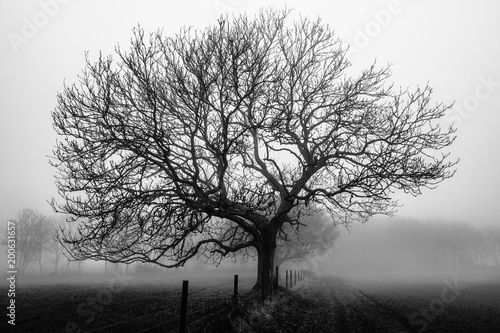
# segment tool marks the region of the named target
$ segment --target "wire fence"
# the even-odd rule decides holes
[[[221,283],[205,286],[189,291],[186,295],[188,302],[187,310],[185,314],[185,332],[202,332],[211,331],[213,323],[217,319],[230,313],[234,307],[237,301],[238,293],[244,290],[247,291],[255,284],[255,277],[237,280],[237,294],[232,293],[231,287],[234,287],[235,281]],[[157,332],[183,332],[180,326],[182,314],[181,311],[181,301],[175,306],[107,325],[84,332]],[[294,286],[305,278],[304,272],[300,271],[287,270],[277,276],[280,284],[289,288]],[[138,322],[142,325],[140,330],[133,328],[138,326],[129,324]],[[144,327],[147,318],[148,327]],[[181,292],[176,295],[181,299]]]
[[[211,326],[214,319],[219,318],[230,313],[235,304],[235,295],[231,293],[231,287],[234,287],[234,281],[230,282],[220,283],[196,288],[187,294],[188,300],[188,304],[186,314],[186,332],[195,332],[206,331]],[[177,305],[142,315],[112,323],[88,330],[82,331],[87,333],[98,332],[178,332],[180,325],[182,315],[181,310],[181,297],[180,293],[175,293],[179,300]],[[255,283],[255,277],[238,280],[238,291],[247,290]],[[117,303],[116,306],[124,305],[128,303]],[[155,298],[156,302],[161,299]]]
[[[103,305],[93,304],[92,309],[96,311],[99,320],[92,319],[78,315],[82,301],[78,306],[76,298],[74,306],[67,305],[53,307],[51,312],[61,318],[73,318],[78,325],[79,331],[88,333],[97,332],[180,332],[181,317],[185,316],[186,332],[203,332],[210,331],[214,321],[230,313],[237,302],[239,293],[243,293],[250,290],[255,284],[256,276],[242,279],[209,285],[200,284],[197,280],[186,294],[187,306],[185,313],[181,312],[181,304],[182,294],[181,290],[162,291],[159,296],[145,297],[133,294],[136,299],[131,299],[129,294],[124,301],[118,302],[114,301]],[[277,280],[281,286],[291,287],[301,280],[302,272],[282,271]],[[47,312],[23,318],[19,323],[28,322],[37,322],[47,316]]]

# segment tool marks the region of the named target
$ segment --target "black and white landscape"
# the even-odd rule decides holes
[[[0,3],[1,36],[0,120],[1,171],[1,245],[3,331],[22,332],[494,332],[500,331],[500,222],[497,215],[498,163],[500,84],[497,4],[491,1],[474,4],[463,1],[419,2],[406,0],[345,2],[228,0],[168,2],[38,0]]]

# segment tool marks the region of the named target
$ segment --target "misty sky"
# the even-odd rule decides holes
[[[184,25],[202,28],[217,19],[220,12],[254,14],[261,6],[295,7],[294,15],[321,16],[326,24],[332,26],[343,41],[351,46],[351,61],[356,69],[369,65],[376,59],[381,66],[392,62],[394,85],[413,88],[429,83],[434,89],[434,102],[456,103],[444,122],[456,121],[458,139],[451,149],[452,157],[461,159],[456,176],[444,182],[435,190],[427,190],[418,198],[395,193],[402,206],[397,215],[422,219],[458,220],[473,223],[499,223],[498,212],[500,184],[499,170],[500,116],[500,2],[494,0],[470,1],[445,0],[435,1],[416,0],[386,1],[265,1],[235,0],[147,1],[48,0],[34,1],[0,0],[0,219],[2,226],[8,218],[15,218],[22,208],[34,208],[47,215],[53,213],[46,201],[57,194],[52,178],[54,171],[47,162],[56,138],[50,114],[56,104],[56,93],[62,90],[63,82],[72,83],[84,67],[84,51],[90,51],[90,57],[95,59],[101,49],[104,54],[112,53],[117,42],[125,49],[131,37],[131,29],[139,23],[148,33],[162,27],[167,35],[174,34]]]

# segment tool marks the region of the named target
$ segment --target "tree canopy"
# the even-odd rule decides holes
[[[161,30],[147,35],[140,27],[134,29],[129,51],[117,47],[115,56],[100,56],[93,62],[88,55],[85,68],[77,83],[64,87],[53,115],[54,127],[62,138],[56,145],[51,162],[57,169],[56,183],[63,203],[52,202],[55,210],[70,214],[79,222],[79,232],[65,235],[65,244],[75,257],[127,262],[138,261],[153,262],[169,267],[180,266],[201,251],[217,255],[225,255],[254,246],[259,256],[259,280],[268,292],[277,236],[285,226],[296,225],[315,207],[327,211],[336,225],[365,220],[375,214],[391,214],[396,204],[390,197],[396,189],[416,195],[452,176],[455,162],[439,151],[454,142],[454,128],[441,128],[439,120],[451,106],[431,103],[432,89],[428,86],[411,91],[395,90],[388,80],[391,69],[374,65],[354,75],[347,75],[350,64],[343,46],[330,27],[317,20],[305,18],[291,22],[289,12],[267,9],[254,16],[222,17],[214,24],[204,29],[185,28],[174,36],[164,36]]]

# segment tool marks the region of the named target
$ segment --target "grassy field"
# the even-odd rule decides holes
[[[288,292],[284,292],[263,310],[249,310],[253,305],[244,305],[233,323],[240,323],[240,331],[251,332],[415,332],[500,332],[500,271],[490,270],[465,274],[446,273],[440,276],[377,274],[348,274],[331,276],[325,275],[303,281]],[[239,275],[241,294],[249,290],[255,281],[254,269],[236,271],[220,270],[208,270],[201,272],[176,271],[160,277],[115,274],[87,276],[72,276],[70,280],[59,276],[36,276],[26,277],[19,282],[16,297],[16,324],[14,332],[167,332],[178,328],[178,321],[182,280],[189,280],[188,313],[191,320],[206,318],[203,310],[232,297],[234,273]],[[230,327],[216,327],[218,332],[231,332]],[[2,308],[6,304],[2,295]]]
[[[407,332],[500,332],[500,271],[496,269],[485,269],[467,272],[449,272],[433,276],[417,275],[404,277],[385,275],[372,275],[368,276],[352,275],[343,276],[343,280],[347,283],[348,287],[358,291],[365,300],[365,304],[371,304],[379,309],[379,311],[400,322]]]
[[[194,273],[180,270],[171,272],[162,276],[122,275],[118,273],[105,275],[41,276],[26,276],[18,282],[16,296],[16,323],[15,332],[106,332],[138,332],[142,330],[149,332],[162,332],[178,327],[182,284],[182,280],[189,280],[188,319],[191,320],[204,315],[201,310],[232,298],[234,274],[239,274],[239,291],[248,291],[255,282],[254,270],[210,270]],[[5,309],[6,304],[3,300],[1,306]],[[2,325],[6,325],[5,320]]]

